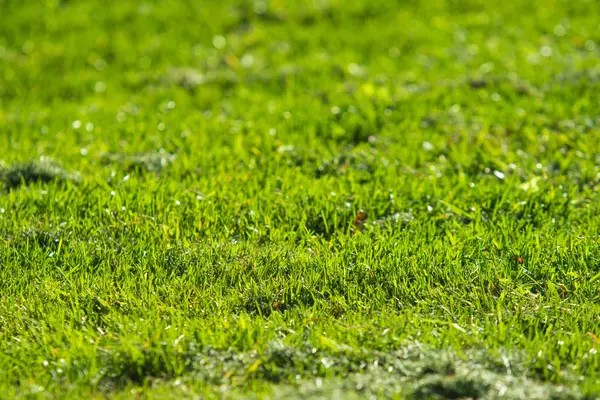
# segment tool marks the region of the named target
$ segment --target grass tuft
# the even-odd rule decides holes
[[[135,172],[140,173],[159,173],[173,163],[176,157],[176,154],[171,154],[162,149],[156,152],[141,153],[132,155],[116,153],[107,154],[103,155],[102,159],[105,164],[113,163],[119,165],[121,170],[127,173]]]
[[[61,167],[57,162],[44,157],[38,161],[34,161],[26,163],[15,163],[11,166],[0,169],[0,179],[6,188],[11,189],[15,189],[22,185],[29,185],[35,183],[49,183],[53,182],[64,183],[68,181],[73,182],[79,181],[79,176],[68,172]]]
[[[517,1],[259,0],[108,2],[97,0],[44,2],[0,0],[0,70],[0,302],[0,398],[366,398],[597,399],[600,395],[600,113],[600,3],[596,0]]]

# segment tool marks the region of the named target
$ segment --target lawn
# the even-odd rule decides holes
[[[495,1],[473,0],[294,0],[148,1],[0,0],[0,398],[377,398],[596,399],[600,394],[600,5],[596,0]]]

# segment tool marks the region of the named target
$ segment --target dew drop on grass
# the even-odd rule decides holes
[[[348,72],[352,75],[354,76],[361,77],[365,75],[366,75],[366,69],[356,63],[352,63],[347,66],[347,68]]]
[[[494,70],[494,64],[490,62],[482,64],[479,68],[481,73],[485,74],[489,73]]]
[[[224,36],[218,35],[219,36],[215,36],[212,41],[213,46],[218,49],[222,49],[226,47],[227,43],[227,42]]]
[[[254,65],[255,61],[255,59],[253,55],[249,54],[245,54],[241,59],[241,63],[242,67],[246,68],[250,68]]]
[[[553,31],[555,35],[560,37],[565,35],[566,31],[566,30],[564,26],[559,24],[554,27]]]
[[[540,54],[544,57],[548,57],[552,56],[553,51],[551,47],[549,46],[542,46],[540,49]]]
[[[107,65],[107,62],[104,60],[100,58],[96,60],[93,65],[99,71],[101,71],[105,69]]]

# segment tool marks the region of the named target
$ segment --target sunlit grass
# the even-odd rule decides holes
[[[600,10],[596,1],[523,2],[258,1],[116,3],[1,1],[0,53],[0,393],[9,397],[146,397],[403,398],[594,398],[600,394],[600,290],[599,202]]]

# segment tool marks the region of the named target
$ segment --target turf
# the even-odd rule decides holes
[[[600,394],[600,213],[598,191],[600,184],[600,4],[596,1],[465,1],[315,0],[139,2],[0,0],[0,397],[69,398],[265,398],[597,398]]]

